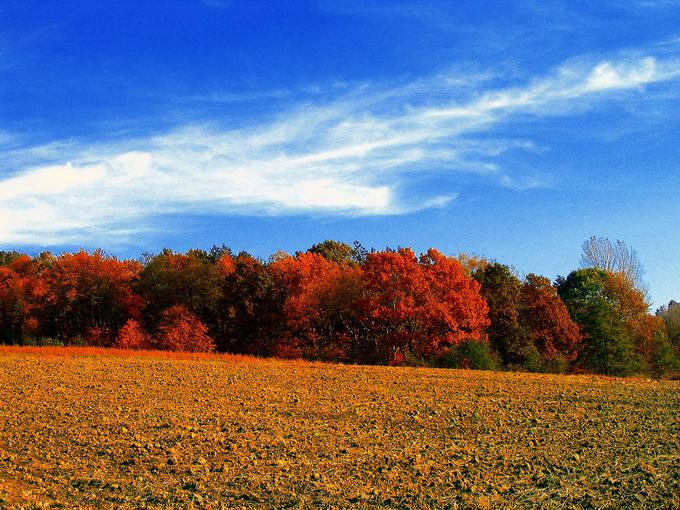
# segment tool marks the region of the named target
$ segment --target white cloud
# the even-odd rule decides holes
[[[620,88],[627,88],[646,84],[654,80],[657,75],[656,64],[654,58],[646,58],[632,66],[627,66],[618,69],[608,62],[601,63],[594,68],[587,80],[586,88],[593,91]]]
[[[267,214],[316,213],[354,215],[400,214],[418,209],[444,206],[456,197],[455,190],[439,189],[426,196],[412,196],[405,187],[404,174],[461,171],[495,176],[500,185],[520,187],[539,185],[542,179],[519,180],[499,167],[494,159],[506,150],[538,150],[530,140],[474,138],[518,114],[540,117],[556,114],[564,115],[623,90],[642,91],[646,85],[680,76],[680,64],[648,57],[566,65],[550,75],[518,87],[490,90],[486,87],[472,96],[463,76],[436,77],[382,90],[362,85],[335,100],[313,106],[302,105],[263,125],[231,130],[212,126],[191,126],[156,137],[112,146],[80,146],[76,143],[32,148],[12,156],[22,167],[9,169],[13,176],[0,181],[0,242],[43,245],[90,241],[106,243],[140,234],[151,216],[170,213]],[[67,147],[70,161],[58,162],[54,148]],[[26,162],[52,158],[52,164],[34,167]],[[480,75],[470,78],[476,87],[489,86]]]

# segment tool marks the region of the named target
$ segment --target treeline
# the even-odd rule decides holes
[[[328,240],[293,256],[278,252],[265,262],[244,252],[235,255],[226,247],[175,253],[168,250],[136,260],[119,260],[100,251],[29,256],[14,252],[0,252],[0,341],[17,344],[66,344],[194,351],[216,351],[280,357],[377,364],[419,364],[490,369],[506,368],[550,372],[583,371],[620,375],[643,372],[659,375],[678,369],[679,333],[680,320],[673,304],[651,316],[644,292],[625,271],[587,266],[555,281],[531,274],[521,279],[506,265],[468,256],[448,257],[433,249],[419,256],[407,248],[377,251]]]

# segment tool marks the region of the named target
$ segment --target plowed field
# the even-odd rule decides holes
[[[579,376],[557,376],[449,370],[331,365],[216,356],[126,355],[113,351],[0,348],[0,508],[343,508],[626,508],[677,509],[680,491],[679,382]]]

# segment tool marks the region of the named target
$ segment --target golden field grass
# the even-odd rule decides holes
[[[679,382],[584,376],[560,376],[431,369],[352,366],[261,360],[237,356],[140,353],[92,349],[0,348],[0,508],[626,508],[677,509],[680,503]]]

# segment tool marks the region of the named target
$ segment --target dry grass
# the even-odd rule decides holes
[[[0,508],[39,507],[85,508],[355,507],[432,508],[621,508],[677,509],[680,490],[680,447],[678,434],[679,382],[629,380],[587,376],[552,376],[466,371],[348,366],[284,362],[222,355],[198,355],[54,348],[4,348],[0,348]]]
[[[0,344],[0,356],[14,354],[30,354],[44,356],[71,357],[100,356],[134,358],[156,358],[190,360],[216,360],[249,362],[266,361],[263,359],[250,356],[220,353],[192,352],[179,352],[152,350],[136,350],[109,348],[91,347],[34,346],[27,346],[5,345]]]

